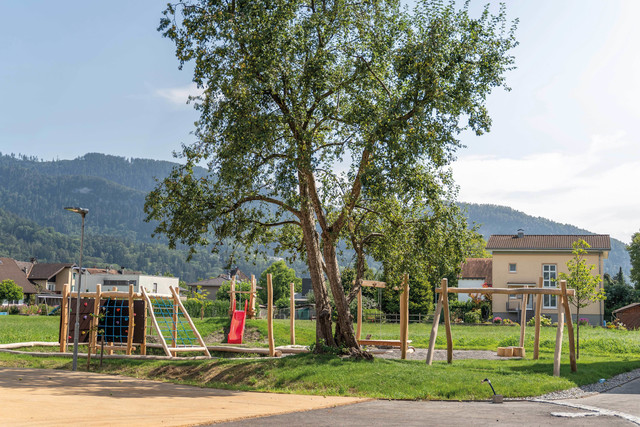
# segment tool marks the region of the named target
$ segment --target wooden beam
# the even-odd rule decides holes
[[[428,352],[426,361],[427,365],[431,365],[433,360],[433,356],[435,348],[435,343],[438,331],[439,322],[443,304],[442,303],[442,296],[438,300],[437,306],[434,315],[433,323],[430,336]]]
[[[445,325],[447,345],[447,363],[452,363],[453,353],[452,335],[451,333],[450,316],[448,298],[448,279],[444,278],[442,282],[442,293],[443,308],[445,319]]]
[[[543,295],[539,293],[536,297],[535,318],[535,327],[534,344],[534,348],[533,359],[536,360],[539,358],[539,345],[540,337],[541,317],[542,301]],[[540,290],[543,286],[543,278],[539,277],[538,284],[537,286]]]
[[[560,280],[560,286],[563,292],[563,306],[565,314],[567,329],[569,337],[569,351],[571,371],[576,373],[577,367],[575,349],[575,341],[574,334],[573,325],[569,303],[568,299],[565,292],[567,289],[565,280]]]
[[[384,340],[366,339],[361,340],[357,340],[360,345],[387,346],[392,347],[402,348],[403,344],[403,340]],[[409,344],[412,343],[412,340],[405,341]]]
[[[386,288],[386,284],[385,282],[369,280],[363,280],[361,286],[366,287],[382,288]],[[351,283],[355,285],[355,280]]]
[[[212,357],[207,349],[206,345],[200,334],[188,313],[184,307],[179,297],[179,289],[180,288],[176,289],[170,286],[169,288],[173,295],[180,310],[192,329],[194,334],[198,340],[198,341],[202,347],[200,348],[194,348],[194,351],[204,351],[207,357]]]
[[[524,347],[526,324],[527,299],[528,295],[527,294],[523,294],[523,298],[521,304],[521,317],[520,334],[519,347]]]
[[[99,325],[100,308],[101,298],[101,287],[102,285],[98,283],[96,286],[96,297],[94,300],[94,304],[93,317],[91,323],[91,335],[89,348],[88,353],[90,354],[93,350],[97,355],[97,337]]]
[[[558,318],[556,336],[556,343],[555,348],[554,359],[553,376],[560,376],[561,357],[562,349],[562,344],[564,324],[564,320],[563,295],[557,296]]]
[[[64,284],[63,286],[61,304],[60,308],[61,312],[60,340],[60,352],[66,352],[67,348],[68,338],[68,334],[69,312],[68,314],[69,297],[70,293],[69,290],[70,284]]]
[[[562,295],[562,290],[557,288],[479,288],[455,288],[448,287],[448,293],[461,293],[465,294],[470,293],[497,294],[518,295],[523,294],[536,295],[540,294],[547,295]],[[575,289],[567,289],[567,295],[571,296],[575,295]],[[443,292],[442,288],[436,288],[435,293],[441,293]]]
[[[295,345],[295,313],[294,284],[292,281],[290,284],[290,341],[291,345]]]
[[[229,313],[229,317],[232,317],[233,315],[234,310],[236,309],[235,304],[236,293],[235,289],[236,281],[236,276],[231,277],[230,294],[230,300]]]
[[[131,355],[132,350],[133,346],[134,328],[134,302],[133,295],[134,293],[133,284],[129,284],[128,307],[128,317],[127,340],[127,350],[126,354]]]
[[[401,331],[400,335],[401,341],[401,359],[405,361],[408,347],[408,317],[409,309],[408,311],[409,299],[409,276],[405,272],[403,279],[402,285],[401,302]]]
[[[357,300],[357,325],[356,340],[360,340],[361,336],[362,324],[362,288],[360,288],[358,293]]]
[[[274,358],[275,354],[275,346],[273,332],[273,296],[272,275],[267,273],[267,288],[268,293],[267,297],[268,329],[269,356]]]

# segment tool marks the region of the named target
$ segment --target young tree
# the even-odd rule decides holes
[[[627,251],[629,252],[631,264],[632,265],[630,273],[630,277],[637,290],[640,290],[640,232],[633,234],[631,244],[627,247]]]
[[[24,296],[23,289],[12,280],[8,279],[4,279],[0,284],[0,303],[5,300],[10,301],[23,299]]]
[[[454,2],[419,0],[413,12],[402,8],[399,1],[300,0],[288,1],[218,1],[193,0],[167,6],[159,30],[176,43],[176,54],[181,64],[194,60],[194,80],[204,93],[194,100],[201,116],[196,129],[197,142],[182,149],[185,164],[178,167],[149,194],[145,206],[148,220],[159,220],[155,231],[167,235],[171,246],[182,242],[193,250],[198,245],[208,245],[211,231],[218,243],[230,237],[250,248],[267,247],[277,240],[276,250],[303,255],[309,269],[317,310],[316,342],[332,346],[345,346],[359,352],[339,272],[336,248],[358,206],[379,203],[396,195],[422,193],[439,186],[440,178],[460,144],[457,136],[467,128],[479,135],[489,130],[490,120],[484,101],[493,88],[504,86],[504,73],[514,65],[508,50],[515,46],[514,25],[507,28],[504,8],[495,16],[486,8],[477,19],[469,16],[468,4],[458,11]],[[336,335],[332,334],[331,309],[326,282],[330,286],[337,314]],[[207,162],[209,177],[194,177],[193,166]]]
[[[289,299],[289,295],[290,283],[294,282],[294,289],[297,293],[302,290],[302,280],[296,276],[295,270],[288,267],[284,261],[280,260],[275,262],[265,270],[262,273],[257,284],[262,288],[257,291],[259,296],[262,301],[267,301],[267,274],[272,274],[273,300],[277,301],[283,298]]]
[[[579,332],[580,328],[579,319],[580,308],[584,308],[591,303],[606,299],[605,291],[600,287],[601,279],[599,275],[593,274],[593,270],[597,267],[593,264],[588,264],[584,258],[590,246],[585,240],[579,239],[572,244],[574,257],[567,262],[568,274],[560,271],[559,278],[567,281],[567,287],[575,289],[575,295],[569,297],[569,301],[576,307],[576,357],[579,358]]]

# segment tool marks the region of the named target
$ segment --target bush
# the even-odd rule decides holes
[[[481,309],[476,309],[465,313],[464,318],[464,322],[467,323],[476,324],[481,322]]]
[[[541,326],[552,326],[552,319],[544,315],[540,315],[540,322]],[[535,317],[532,317],[527,323],[528,326],[535,326]]]
[[[500,324],[502,322],[502,318],[496,316],[496,317],[493,318],[493,323],[496,324]]]
[[[579,318],[578,323],[578,325],[583,326],[588,326],[589,324],[589,320],[586,318]]]
[[[40,314],[40,310],[39,306],[33,305],[25,305],[20,307],[20,314],[31,315],[33,315]]]
[[[214,301],[208,300],[203,301],[191,298],[186,300],[183,304],[186,310],[192,318],[200,318],[202,307],[204,303],[204,317],[224,317],[228,315],[229,305],[229,301],[217,300]]]
[[[502,325],[510,326],[517,325],[519,325],[518,324],[507,318],[505,318],[504,320],[503,318]]]
[[[492,313],[491,302],[487,301],[483,301],[477,304],[472,300],[463,302],[459,301],[452,301],[450,304],[450,311],[452,319],[465,319],[465,323],[470,323],[467,322],[465,317],[467,313],[474,311],[479,311],[479,322],[480,322],[486,319],[491,319]]]
[[[9,307],[8,313],[11,315],[15,315],[20,314],[20,307],[15,305],[13,305]]]

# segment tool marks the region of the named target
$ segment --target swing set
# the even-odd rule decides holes
[[[357,326],[356,339],[360,345],[387,346],[401,348],[401,358],[406,359],[407,349],[412,340],[408,340],[408,327],[409,285],[408,283],[409,279],[408,274],[405,274],[399,289],[401,289],[400,298],[400,340],[365,339],[361,339],[362,321],[362,287],[371,287],[379,289],[379,297],[378,302],[380,306],[381,299],[380,295],[382,289],[386,288],[386,283],[379,281],[373,281],[363,280],[357,296]]]

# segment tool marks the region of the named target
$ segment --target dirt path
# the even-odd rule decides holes
[[[334,407],[369,400],[357,398],[312,396],[267,393],[241,392],[201,388],[92,373],[40,369],[0,368],[0,401],[2,405],[0,423],[15,426],[91,425],[96,426],[128,425],[145,426],[179,426],[208,424],[251,417],[284,414],[291,412]]]

